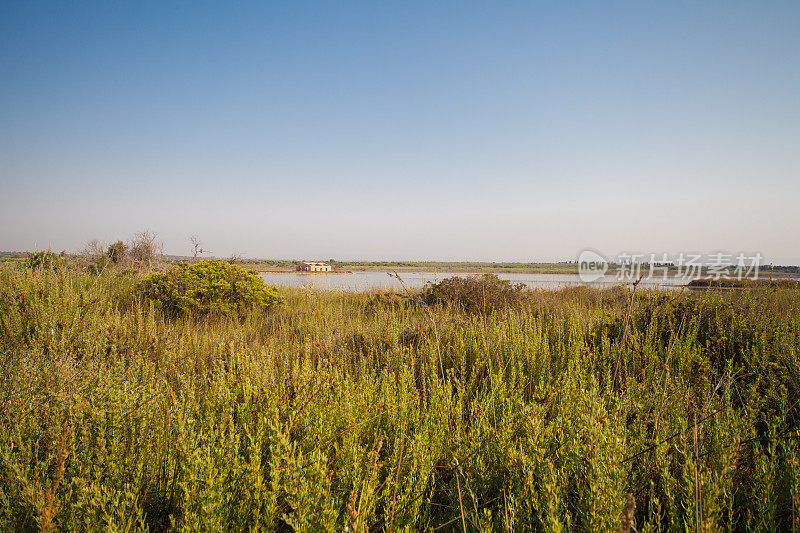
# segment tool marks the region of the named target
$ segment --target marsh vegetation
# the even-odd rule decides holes
[[[7,531],[247,531],[465,531],[610,531],[635,525],[637,531],[733,530],[788,531],[797,526],[800,491],[800,290],[778,286],[741,291],[707,289],[690,293],[647,290],[573,288],[556,291],[535,291],[500,283],[452,281],[417,294],[359,293],[267,289],[269,305],[215,306],[166,306],[140,271],[105,267],[95,273],[55,262],[0,268],[0,529]],[[239,275],[210,267],[220,277],[214,285],[222,296],[232,291],[218,285]]]

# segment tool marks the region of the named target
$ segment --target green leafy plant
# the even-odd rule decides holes
[[[282,299],[275,289],[266,285],[257,272],[222,261],[205,261],[193,264],[182,263],[163,272],[151,274],[137,284],[137,290],[144,296],[157,302],[166,310],[172,312],[186,313],[240,315],[252,309],[268,309],[281,303]]]
[[[118,241],[108,246],[106,253],[106,255],[112,263],[116,264],[120,264],[124,262],[127,257],[128,253],[128,247],[123,241],[119,240]]]
[[[27,254],[26,264],[29,268],[36,269],[52,269],[63,265],[65,253],[57,254],[49,250],[45,251],[38,251],[32,252]]]
[[[429,283],[423,291],[423,300],[429,305],[444,304],[458,308],[468,313],[489,313],[517,305],[523,300],[528,292],[527,288],[522,284],[515,284],[507,280],[503,280],[492,274],[486,274],[466,277],[453,276],[435,284]]]

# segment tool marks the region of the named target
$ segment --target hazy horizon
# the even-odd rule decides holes
[[[759,252],[777,264],[800,264],[800,159],[800,4],[794,2],[614,3],[402,3],[326,3],[233,5],[193,2],[131,4],[3,2],[0,15],[0,250],[79,249],[92,237],[111,242],[147,228],[158,232],[168,254],[189,255],[189,236],[195,233],[216,256],[338,260],[571,261],[586,247],[606,253]]]

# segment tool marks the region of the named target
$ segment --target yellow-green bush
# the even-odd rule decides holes
[[[57,254],[48,249],[43,251],[28,252],[25,263],[28,268],[37,269],[50,269],[60,267],[65,264],[64,258],[65,254],[62,252],[61,254]]]
[[[157,302],[165,310],[172,312],[207,314],[241,315],[248,311],[271,308],[281,303],[281,298],[274,288],[267,286],[257,272],[223,261],[204,261],[196,263],[181,263],[163,272],[151,274],[137,284],[137,290],[144,296]]]

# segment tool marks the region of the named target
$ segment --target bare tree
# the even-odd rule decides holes
[[[190,241],[193,247],[193,260],[197,260],[198,255],[201,255],[207,253],[211,253],[210,251],[203,248],[202,243],[196,235],[193,235],[190,237]]]
[[[94,259],[104,254],[106,246],[104,242],[96,238],[88,240],[85,244],[81,254],[83,255],[88,259]]]
[[[97,273],[101,271],[105,268],[106,260],[106,244],[102,241],[96,238],[94,238],[87,241],[80,253],[81,256],[80,261],[81,266],[88,269],[91,272]]]
[[[136,233],[130,242],[129,249],[129,254],[135,266],[140,267],[146,266],[150,269],[155,264],[163,253],[163,242],[157,240],[158,234],[148,229]]]

